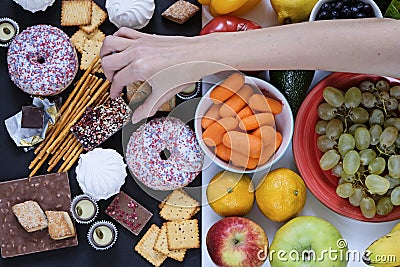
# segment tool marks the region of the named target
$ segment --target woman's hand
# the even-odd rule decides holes
[[[112,98],[119,96],[125,86],[132,82],[139,81],[147,81],[152,88],[152,93],[145,102],[135,110],[132,119],[135,122],[152,115],[157,111],[162,104],[166,102],[174,95],[185,88],[181,87],[169,88],[163,88],[159,82],[157,85],[155,80],[151,79],[153,75],[162,70],[181,62],[185,62],[185,58],[178,53],[177,48],[180,43],[189,41],[190,38],[161,36],[145,34],[128,28],[122,28],[111,36],[107,36],[103,44],[100,54],[102,61],[102,65],[106,78],[112,82],[110,93]]]
[[[101,50],[100,55],[102,59],[102,66],[108,80],[112,82],[111,91],[111,96],[114,98],[120,94],[124,86],[131,82],[148,80],[153,74],[171,64],[171,54],[175,46],[174,39],[166,37],[146,34],[127,28],[122,28],[113,35],[106,37]]]

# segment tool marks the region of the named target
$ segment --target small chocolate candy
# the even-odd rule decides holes
[[[13,20],[8,18],[0,18],[0,47],[8,47],[13,38],[19,33],[19,27],[17,23]]]
[[[177,94],[178,97],[184,100],[188,100],[194,98],[199,95],[199,93],[201,89],[201,84],[200,82],[196,82],[196,83],[190,86],[181,92]]]
[[[107,208],[105,213],[117,221],[126,228],[134,234],[138,235],[152,216],[152,213],[130,197],[125,193],[121,191],[114,199],[111,204]]]
[[[106,221],[101,221],[94,223],[90,228],[87,236],[89,244],[94,248],[97,250],[106,250],[112,247],[116,241],[117,240],[117,236],[118,234],[115,225],[110,222]]]
[[[99,210],[97,204],[90,196],[83,194],[84,195],[79,195],[74,198],[71,204],[70,210],[73,217],[78,223],[87,224],[93,221],[97,215]]]
[[[36,107],[32,106],[22,106],[22,111],[21,128],[42,128],[44,123],[44,112],[43,108]]]

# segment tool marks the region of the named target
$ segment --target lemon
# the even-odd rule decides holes
[[[304,207],[306,200],[306,187],[302,178],[298,174],[291,170],[286,168],[279,168],[268,173],[263,179],[261,183],[257,188],[255,193],[257,205],[262,213],[268,218],[273,221],[278,222],[286,221],[296,216]]]
[[[247,175],[240,174],[227,171],[223,171],[215,175],[211,180],[207,187],[206,191],[207,199],[211,208],[220,216],[243,216],[250,212],[254,203],[254,187],[251,178]]]
[[[271,4],[278,17],[278,22],[281,24],[287,24],[301,22],[307,20],[314,6],[319,0],[271,0]]]

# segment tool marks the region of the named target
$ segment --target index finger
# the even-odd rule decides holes
[[[120,52],[126,49],[132,44],[132,40],[130,39],[110,35],[108,36],[107,36],[103,43],[102,47],[100,51],[100,57],[103,58],[103,57],[111,54],[114,53]]]

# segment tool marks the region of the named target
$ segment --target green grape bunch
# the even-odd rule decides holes
[[[315,126],[315,131],[318,135],[317,146],[322,153],[319,164],[322,170],[326,171],[330,170],[332,174],[338,178],[336,193],[339,197],[346,198],[352,206],[359,207],[364,217],[371,218],[377,215],[384,216],[390,213],[395,206],[400,206],[400,106],[400,85],[390,85],[387,81],[382,79],[375,83],[368,80],[361,82],[358,87],[351,87],[345,91],[329,86],[323,90],[323,103],[319,104],[317,111],[319,119]]]

